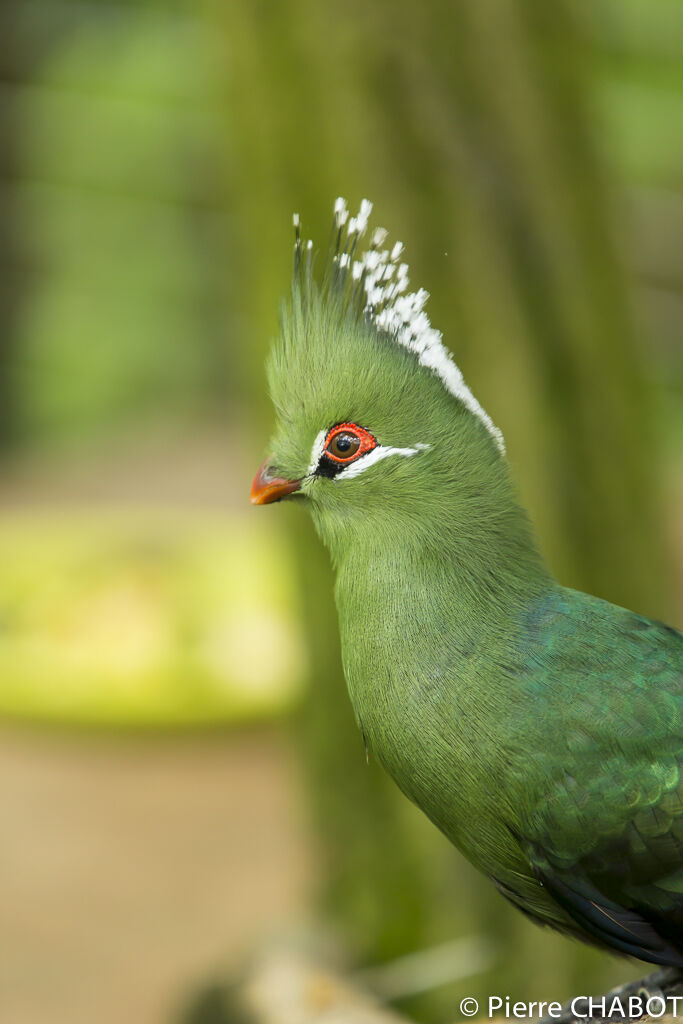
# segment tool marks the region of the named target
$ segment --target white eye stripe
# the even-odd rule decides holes
[[[378,446],[346,467],[333,478],[338,481],[357,477],[372,465],[390,456],[397,455],[408,457],[430,448],[428,444],[417,443],[413,448],[400,448],[385,446]]]
[[[431,446],[424,443],[417,443],[414,447],[402,448],[379,445],[347,466],[334,476],[334,480],[351,479],[358,476],[372,465],[390,456],[397,455],[409,457],[422,451],[428,450]],[[311,458],[307,474],[309,477],[315,473],[325,450],[325,442],[330,429],[322,429],[317,436],[312,447]]]
[[[328,433],[328,429],[322,429],[317,436],[312,447],[311,458],[307,475],[309,476],[315,473],[323,453],[326,438]]]

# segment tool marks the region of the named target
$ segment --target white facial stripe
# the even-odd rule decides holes
[[[318,434],[314,442],[311,453],[311,459],[308,470],[308,474],[309,476],[313,474],[317,468],[323,453],[325,441],[328,431],[329,430],[323,429]]]
[[[419,443],[415,447],[407,448],[398,448],[386,446],[378,446],[338,473],[333,479],[337,481],[350,479],[358,476],[371,466],[385,458],[395,455],[409,457],[421,451],[429,449],[430,445]]]

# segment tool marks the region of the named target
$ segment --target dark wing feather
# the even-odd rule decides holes
[[[540,865],[541,855],[534,865],[537,877],[556,901],[585,933],[599,944],[605,945],[621,953],[663,966],[683,967],[683,947],[680,934],[678,946],[674,946],[666,937],[667,928],[662,929],[656,915],[653,921],[647,920],[639,910],[621,906],[613,902],[585,879],[579,881],[575,876],[566,881],[555,871],[543,869]],[[679,911],[683,909],[683,898],[679,905]]]
[[[589,938],[621,952],[661,965],[683,966],[683,636],[676,631],[593,598],[567,591],[551,605],[531,611],[530,626],[537,633],[532,665],[528,659],[526,669],[537,697],[553,697],[539,702],[538,741],[552,729],[558,742],[550,757],[543,758],[544,776],[525,805],[520,839],[536,875],[553,898]]]

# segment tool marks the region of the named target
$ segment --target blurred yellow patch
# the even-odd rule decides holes
[[[298,626],[291,567],[275,523],[196,513],[143,512],[72,514],[62,513],[5,513],[0,520],[0,713],[89,723],[171,725],[221,722],[277,714],[290,706],[298,694],[304,674],[304,654]]]

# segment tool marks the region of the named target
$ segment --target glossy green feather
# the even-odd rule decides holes
[[[438,375],[376,327],[327,280],[320,290],[299,278],[268,368],[278,419],[270,468],[275,475],[302,480],[297,500],[305,499],[334,563],[344,665],[351,701],[367,746],[406,793],[475,865],[493,879],[503,894],[541,923],[658,963],[683,964],[683,638],[677,632],[605,602],[559,586],[542,560],[527,516],[518,504],[506,462],[486,425],[447,389]],[[323,477],[309,462],[317,436],[339,422],[354,422],[371,432],[380,446],[420,449],[410,457],[390,456],[351,479]]]

